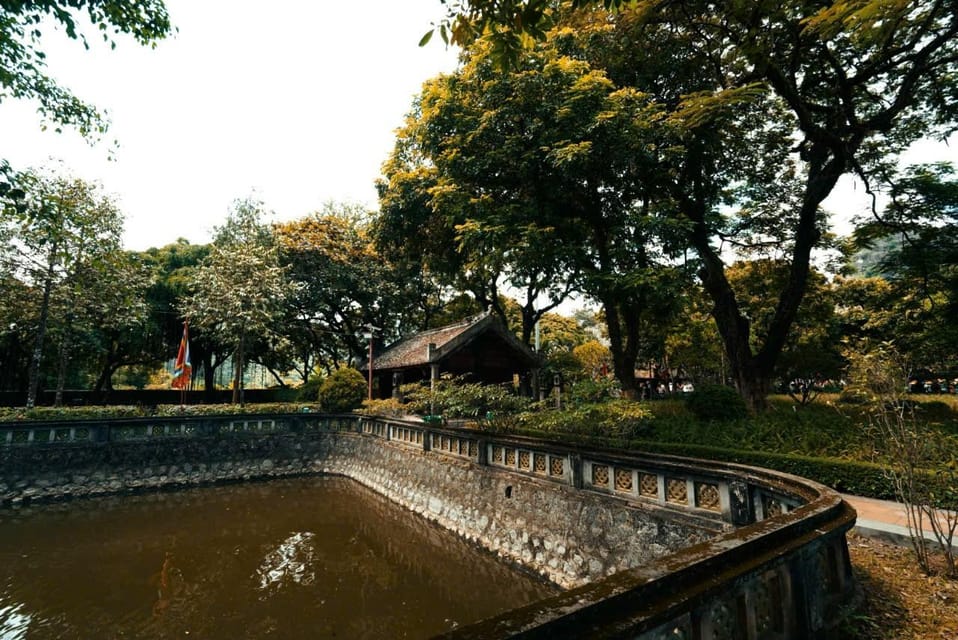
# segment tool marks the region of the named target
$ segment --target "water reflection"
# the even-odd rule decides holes
[[[5,640],[21,640],[26,638],[26,634],[29,626],[30,616],[25,614],[21,605],[16,604],[12,604],[7,606],[0,605],[0,639]],[[0,598],[0,604],[8,599],[7,598]]]
[[[0,640],[73,637],[208,638],[424,637],[542,598],[554,590],[531,577],[514,571],[444,531],[345,479],[311,478],[33,507],[0,512]]]
[[[183,582],[182,577],[182,573],[173,563],[173,552],[166,552],[162,566],[159,572],[150,579],[156,584],[157,590],[157,599],[153,606],[153,612],[154,616],[159,616],[169,607],[173,597],[182,590]]]
[[[260,590],[271,591],[277,591],[286,583],[293,584],[310,585],[315,581],[313,540],[314,534],[310,532],[298,532],[285,539],[275,550],[268,552],[256,573],[259,583]]]

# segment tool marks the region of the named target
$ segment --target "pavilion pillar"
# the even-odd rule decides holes
[[[430,365],[430,414],[435,416],[435,406],[434,399],[436,381],[439,379],[439,363],[434,363]]]

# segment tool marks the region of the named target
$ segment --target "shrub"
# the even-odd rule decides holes
[[[403,385],[400,390],[412,411],[422,414],[434,413],[447,418],[484,418],[489,414],[515,414],[529,406],[529,399],[513,394],[512,390],[499,385],[488,385],[466,382],[460,377],[445,376],[435,382],[435,388],[431,390],[429,386],[417,384]]]
[[[320,375],[313,375],[307,382],[297,387],[297,400],[301,402],[313,402],[318,400],[320,388],[324,380]]]
[[[301,394],[301,387],[278,386],[268,389],[268,395],[263,396],[271,403],[292,403],[300,401],[314,401],[316,397],[315,392],[312,396],[304,397]]]
[[[617,381],[613,379],[603,378],[598,379],[586,378],[573,384],[569,392],[569,400],[576,405],[591,403],[601,402],[617,396],[620,389]]]
[[[299,413],[304,411],[319,412],[321,407],[315,403],[258,403],[241,406],[230,404],[163,405],[94,405],[79,407],[36,407],[32,409],[19,408],[0,408],[0,422],[21,421],[66,421],[100,419],[117,419],[161,416],[208,416],[246,414]]]
[[[907,515],[907,526],[916,562],[924,573],[931,575],[934,571],[933,558],[936,550],[945,562],[945,573],[952,578],[958,578],[958,554],[953,544],[958,534],[958,511],[940,508],[942,504],[951,505],[958,497],[958,441],[930,424],[919,414],[917,402],[905,397],[908,367],[905,360],[891,343],[883,343],[853,354],[850,359],[849,374],[856,388],[872,395],[869,425],[879,448],[890,461],[882,469],[894,486],[897,500],[903,504]],[[925,537],[924,528],[930,528],[938,547]],[[934,474],[925,473],[926,469],[934,469]]]
[[[389,398],[387,399],[363,400],[361,413],[366,415],[396,418],[402,417],[406,412],[406,407],[395,398]]]
[[[638,403],[626,400],[616,400],[603,403],[595,403],[558,411],[544,410],[523,413],[519,422],[522,427],[548,432],[617,438],[633,438],[644,434],[649,429],[652,413]]]
[[[703,385],[693,392],[686,398],[686,407],[700,420],[706,421],[713,420],[732,420],[747,417],[747,408],[743,399],[734,389],[723,385]]]
[[[361,406],[367,391],[367,381],[359,371],[349,368],[342,368],[336,370],[325,379],[319,389],[319,400],[324,412],[332,413],[341,413],[353,411]]]

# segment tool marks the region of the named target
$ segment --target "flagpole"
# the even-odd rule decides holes
[[[190,361],[189,346],[189,320],[187,317],[183,323],[183,332],[176,358],[171,386],[180,390],[180,401],[181,407],[185,405],[186,393],[187,388],[192,382],[192,370]]]

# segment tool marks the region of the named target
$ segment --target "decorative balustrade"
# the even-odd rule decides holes
[[[76,423],[0,423],[0,454],[22,448],[94,447],[205,438],[320,438],[332,433],[361,438],[463,464],[477,464],[493,473],[514,474],[634,506],[713,523],[722,532],[708,541],[667,556],[652,569],[628,570],[492,620],[452,631],[449,638],[528,637],[586,637],[609,629],[612,637],[631,637],[647,640],[687,638],[786,640],[817,637],[839,614],[853,590],[844,533],[854,524],[854,512],[832,490],[793,476],[736,465],[674,457],[575,448],[552,442],[392,419],[308,414],[147,418]]]
[[[0,432],[0,445],[25,445],[72,442],[90,442],[93,431],[88,427],[52,427],[47,425],[41,427],[29,428],[6,429]]]
[[[801,499],[773,486],[757,484],[742,485],[738,471],[720,465],[714,473],[706,473],[701,465],[690,467],[687,461],[660,456],[643,459],[642,463],[614,454],[603,456],[594,452],[585,457],[577,451],[554,443],[467,430],[445,428],[414,422],[351,415],[277,414],[258,416],[221,416],[146,418],[94,421],[66,424],[54,422],[34,423],[0,423],[0,446],[39,446],[142,441],[219,436],[248,436],[290,433],[350,432],[380,438],[399,445],[464,459],[492,467],[614,496],[629,501],[692,513],[738,526],[788,513],[802,504]]]

